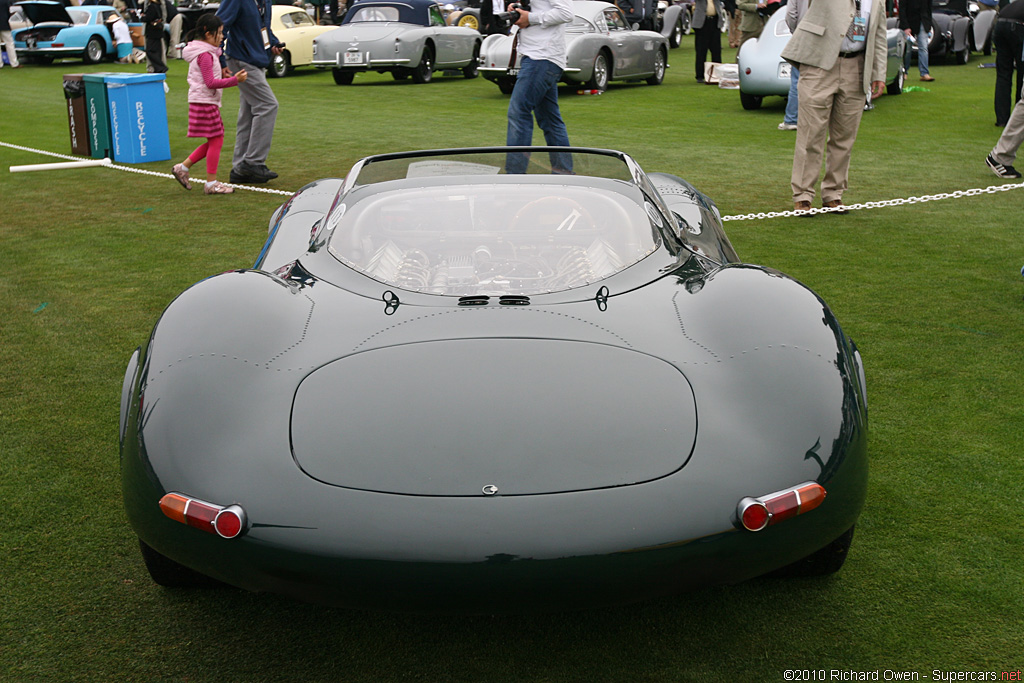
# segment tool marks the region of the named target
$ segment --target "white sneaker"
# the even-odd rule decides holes
[[[778,130],[794,131],[798,129],[796,124],[790,124],[783,122],[778,125]]]

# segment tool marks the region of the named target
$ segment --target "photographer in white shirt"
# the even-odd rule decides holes
[[[507,145],[512,146],[528,146],[532,144],[534,115],[548,146],[569,146],[568,134],[558,106],[557,87],[566,64],[565,28],[574,18],[572,0],[533,0],[525,9],[509,4],[508,11],[518,11],[519,17],[514,23],[517,29],[513,47],[522,56],[516,83],[511,95],[508,112]],[[509,154],[506,165],[506,173],[525,173],[529,162],[529,154]],[[564,153],[551,153],[552,173],[572,173],[571,155]]]

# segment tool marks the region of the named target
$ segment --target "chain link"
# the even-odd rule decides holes
[[[66,155],[12,144],[0,141],[0,146],[23,151],[74,161],[81,161],[83,157]],[[164,173],[131,167],[111,164],[102,167],[126,172],[175,180],[171,173]],[[245,185],[223,184],[236,189],[269,194],[276,194],[290,197],[294,192]]]
[[[763,212],[723,216],[722,221],[761,220],[812,215],[917,204],[926,202],[977,196],[1024,188],[1024,182],[953,191],[954,192],[877,201],[871,201],[837,207],[823,208],[813,208],[807,211],[797,211]],[[0,146],[79,162],[81,157],[66,155],[15,145],[0,141]],[[156,172],[127,166],[111,165],[104,167],[122,171],[170,179],[174,179],[173,174]],[[232,188],[256,192],[291,196],[294,192],[244,185],[232,185],[224,183]]]
[[[982,188],[975,188],[931,195],[917,196],[880,201],[872,201],[836,207],[824,208],[815,208],[805,211],[798,211],[764,212],[725,216],[721,217],[723,221],[757,220],[775,218],[803,216],[897,206],[908,205],[933,201],[977,196],[1024,188],[1024,183],[1013,183]]]

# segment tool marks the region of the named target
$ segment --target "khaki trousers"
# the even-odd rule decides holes
[[[996,162],[1008,166],[1012,166],[1016,159],[1018,150],[1024,138],[1024,98],[1016,103],[1012,111],[1005,127],[991,155]]]
[[[800,66],[798,85],[798,124],[791,181],[794,202],[812,201],[822,164],[825,155],[825,174],[821,184],[821,201],[826,202],[840,199],[848,186],[848,174],[852,150],[866,100],[863,84],[864,56],[863,51],[859,56],[848,58],[839,57],[833,69],[827,70],[805,64]]]

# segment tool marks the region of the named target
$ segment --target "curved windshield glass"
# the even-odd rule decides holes
[[[81,10],[76,10],[69,7],[66,10],[74,25],[81,25],[89,23],[91,16],[89,12]]]
[[[305,11],[298,11],[296,12],[291,12],[281,15],[281,23],[287,28],[311,26],[315,25],[313,21]]]
[[[393,6],[371,6],[358,9],[354,15],[347,23],[372,22],[396,22],[400,20],[400,13],[398,8]]]
[[[390,160],[380,165],[368,164],[354,171],[358,176],[345,182],[351,188],[329,214],[329,251],[342,262],[388,285],[421,292],[458,296],[487,295],[530,295],[573,288],[599,281],[641,260],[657,247],[659,235],[654,226],[657,210],[629,178],[630,170],[620,157],[589,158],[574,151],[572,157],[577,170],[600,165],[627,179],[580,174],[566,175],[547,173],[508,174],[479,155]]]
[[[578,34],[593,33],[597,31],[593,24],[586,19],[577,15],[573,19],[571,23],[566,30],[567,33]]]

